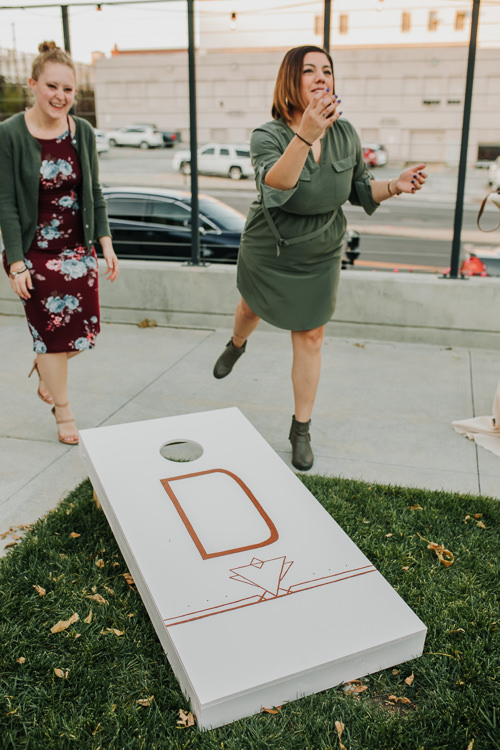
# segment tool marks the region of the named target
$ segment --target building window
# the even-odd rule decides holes
[[[438,15],[437,11],[431,11],[429,12],[428,21],[428,31],[436,31],[438,27]]]
[[[411,28],[411,13],[407,12],[403,12],[402,14],[401,23],[401,30],[403,33],[408,32],[410,32]]]
[[[323,16],[321,15],[315,15],[315,29],[314,31],[315,35],[319,35],[319,36],[323,35],[324,25]]]
[[[339,27],[338,25],[339,34],[347,34],[348,32],[348,15],[346,14],[340,14],[339,19]]]
[[[456,12],[455,21],[455,29],[456,31],[460,31],[464,30],[465,26],[465,19],[466,15],[464,11],[458,11]]]

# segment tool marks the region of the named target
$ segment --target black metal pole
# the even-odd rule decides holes
[[[463,219],[464,194],[466,173],[468,144],[474,72],[479,14],[480,0],[473,0],[470,38],[465,96],[463,118],[462,135],[455,210],[454,227],[449,278],[457,279],[459,272],[461,245],[461,234]]]
[[[329,52],[330,48],[330,39],[331,17],[331,0],[324,0],[324,18],[323,41],[323,48]]]
[[[63,28],[64,48],[70,55],[71,53],[70,34],[69,29],[68,10],[68,6],[64,5],[61,5],[62,19]]]
[[[200,245],[199,221],[198,179],[197,156],[197,130],[196,97],[195,52],[194,25],[194,0],[187,0],[188,16],[188,52],[189,74],[189,96],[190,148],[191,194],[191,227],[192,231],[191,250],[191,265],[199,265]]]

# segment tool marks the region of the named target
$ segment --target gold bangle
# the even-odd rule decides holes
[[[395,194],[391,192],[391,184],[392,178],[390,178],[387,183],[387,187],[388,191],[390,197],[394,197]]]

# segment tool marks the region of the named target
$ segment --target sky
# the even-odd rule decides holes
[[[72,58],[79,62],[90,63],[92,51],[99,51],[109,55],[115,44],[121,49],[187,48],[187,0],[177,0],[144,4],[115,6],[103,5],[102,10],[97,10],[97,4],[77,7],[78,2],[86,2],[90,0],[62,0],[62,4],[72,4],[68,9]],[[0,7],[15,6],[15,10],[0,10],[0,48],[16,48],[20,51],[36,53],[40,41],[53,41],[63,48],[62,14],[60,7],[22,9],[23,5],[45,5],[57,2],[57,0],[0,0]]]

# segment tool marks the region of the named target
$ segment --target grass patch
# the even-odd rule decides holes
[[[429,628],[424,654],[421,658],[362,679],[365,691],[348,696],[341,686],[285,705],[277,714],[261,714],[209,732],[177,727],[180,709],[189,710],[137,592],[126,583],[127,568],[103,513],[95,508],[89,480],[80,485],[0,561],[0,747],[4,750],[67,750],[108,750],[181,748],[197,750],[320,750],[340,747],[335,721],[345,724],[342,742],[348,750],[489,750],[500,749],[496,671],[498,663],[499,573],[499,501],[488,498],[368,484],[308,475],[303,482]],[[422,538],[441,544],[454,554],[454,563],[446,568]],[[80,619],[59,633],[50,633],[57,621],[66,621],[76,612]],[[108,603],[99,604],[94,595],[98,594]]]

